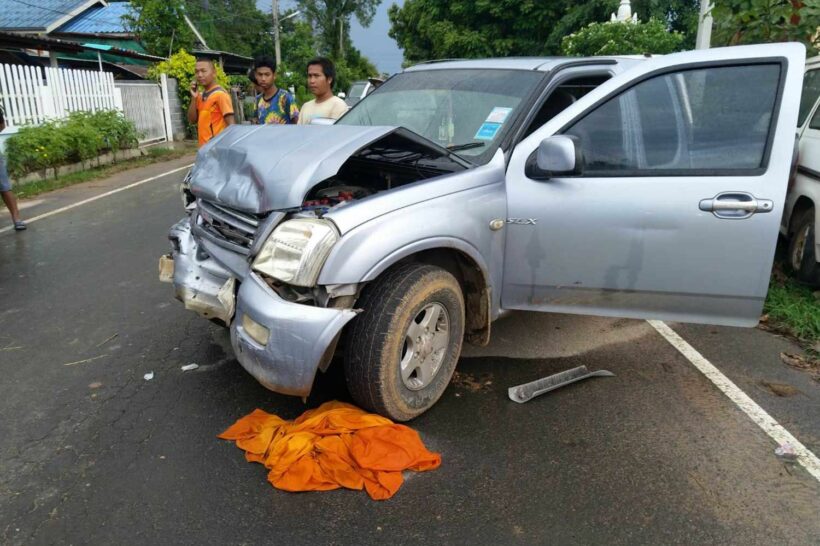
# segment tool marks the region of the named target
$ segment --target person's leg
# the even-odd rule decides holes
[[[10,191],[0,191],[0,195],[3,201],[10,212],[13,222],[17,222],[20,220],[19,215],[19,211],[16,198],[13,192],[9,190]]]
[[[11,189],[11,182],[8,176],[4,158],[0,154],[0,196],[10,212],[16,230],[22,230],[26,229],[26,224],[20,218],[16,198]]]

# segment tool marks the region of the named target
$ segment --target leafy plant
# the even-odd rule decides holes
[[[138,141],[137,132],[134,124],[117,111],[100,111],[95,113],[83,112],[73,112],[66,119],[50,122],[37,126],[23,127],[6,141],[6,152],[9,174],[16,178],[32,172],[71,163],[89,160],[105,152],[137,147]]]
[[[665,24],[659,20],[651,19],[645,23],[619,22],[592,23],[578,31],[565,37],[562,42],[562,54],[573,56],[617,55],[636,54],[665,54],[681,50],[684,38],[683,34],[676,32],[669,32]]]
[[[189,53],[185,49],[181,49],[165,61],[155,64],[148,68],[148,76],[153,79],[158,81],[163,72],[167,75],[176,79],[178,83],[177,93],[180,101],[183,112],[187,112],[192,98],[189,91],[191,83],[195,80],[195,68],[196,60],[195,56]],[[228,77],[220,65],[216,64],[217,83],[222,86],[227,90],[230,86],[230,82]]]
[[[820,4],[815,0],[726,0],[716,3],[712,11],[715,28],[712,42],[712,46],[793,41],[799,41],[807,46],[809,56],[815,55],[820,49]]]

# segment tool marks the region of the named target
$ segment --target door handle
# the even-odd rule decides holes
[[[742,192],[726,192],[717,195],[716,197],[709,199],[704,199],[699,202],[699,210],[706,212],[712,212],[717,218],[734,219],[742,219],[747,218],[756,213],[767,213],[772,211],[774,207],[773,201],[766,199],[758,199],[748,193]]]

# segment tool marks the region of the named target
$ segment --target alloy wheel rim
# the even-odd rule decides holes
[[[430,385],[440,370],[447,352],[450,340],[450,318],[445,306],[437,302],[432,302],[424,307],[411,322],[405,334],[400,365],[400,373],[403,384],[410,390],[420,390]]]

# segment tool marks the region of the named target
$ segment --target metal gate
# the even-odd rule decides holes
[[[121,90],[123,110],[125,117],[134,123],[139,134],[139,143],[143,144],[167,140],[164,107],[160,83],[145,81],[115,81],[115,87]]]

